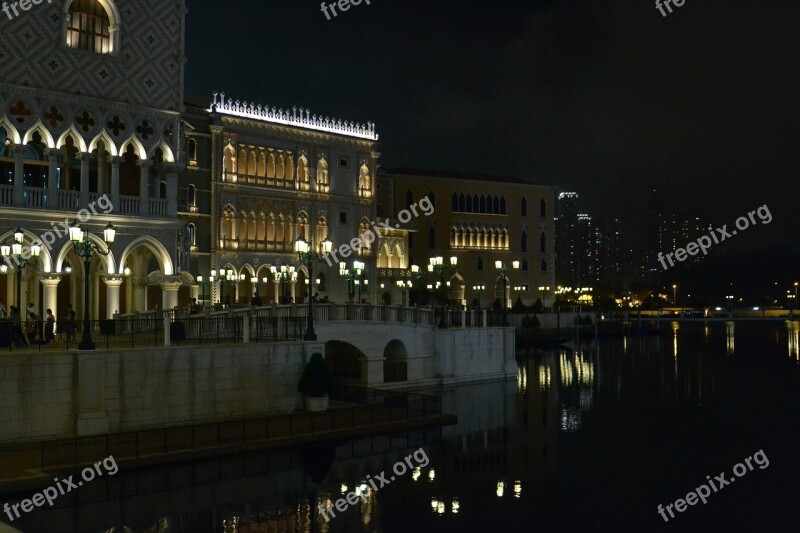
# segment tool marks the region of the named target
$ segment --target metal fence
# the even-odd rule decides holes
[[[302,340],[306,325],[306,317],[287,317],[253,318],[241,314],[235,315],[225,314],[209,317],[202,315],[170,319],[147,317],[143,318],[121,317],[107,320],[89,321],[91,336],[97,349],[145,348],[164,346],[167,332],[171,344],[176,346],[252,342],[297,341]],[[8,321],[0,321],[0,348],[12,351],[60,351],[77,349],[83,337],[83,322],[78,322],[72,327],[66,323],[59,323],[51,336],[40,322],[34,323],[26,322],[16,327]]]

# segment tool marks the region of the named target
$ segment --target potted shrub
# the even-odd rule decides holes
[[[327,364],[321,353],[315,352],[305,367],[298,385],[298,391],[304,394],[306,407],[307,411],[325,411],[328,407],[329,397],[332,381],[331,373]]]

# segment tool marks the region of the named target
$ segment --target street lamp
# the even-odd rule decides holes
[[[352,303],[355,296],[355,289],[358,285],[359,301],[360,304],[361,292],[361,283],[363,279],[365,287],[368,283],[368,280],[364,280],[363,277],[366,265],[362,262],[358,261],[354,261],[352,267],[348,269],[345,262],[340,262],[339,267],[340,276],[347,281],[349,297]]]
[[[279,269],[273,265],[270,269],[276,282],[280,284],[281,288],[281,299],[283,302],[287,298],[286,294],[288,286],[296,281],[297,277],[297,273],[294,266],[281,265]]]
[[[29,266],[35,266],[41,250],[41,248],[38,242],[34,242],[30,249],[30,253],[23,254],[23,243],[24,233],[19,227],[15,230],[11,244],[0,245],[0,252],[8,264],[12,261],[17,265],[15,269],[17,286],[16,305],[18,311],[22,316],[21,303],[21,281],[22,271]]]
[[[486,285],[475,285],[471,288],[477,293],[478,303],[478,307],[480,308],[482,297],[482,291],[486,290]]]
[[[206,281],[202,275],[198,275],[196,278],[197,282],[201,287],[202,294],[202,298],[203,306],[205,306],[205,289],[206,285],[209,285],[214,282],[215,275],[215,271],[212,269],[210,279]]]
[[[95,344],[92,339],[89,321],[89,287],[90,265],[92,257],[95,253],[105,256],[110,253],[110,245],[114,243],[116,230],[110,222],[103,230],[103,240],[106,245],[105,250],[100,246],[91,241],[89,232],[83,230],[76,221],[69,229],[69,237],[78,256],[83,259],[84,265],[84,313],[83,336],[81,341],[78,345],[78,350],[91,350],[95,349]]]
[[[503,312],[503,316],[502,327],[509,327],[507,312],[507,275],[509,271],[508,267],[500,260],[495,261],[495,266],[499,274],[502,278],[503,284],[503,300],[502,304]],[[518,270],[520,265],[519,261],[512,261],[512,267],[514,270]]]
[[[400,290],[402,299],[402,306],[405,307],[406,305],[406,293],[411,289],[413,285],[412,281],[408,280],[409,281],[403,280],[398,280],[396,283]]]
[[[675,284],[672,285],[673,293],[673,306],[677,307],[676,293],[677,285]]]
[[[298,255],[299,259],[308,269],[308,277],[307,279],[309,287],[307,291],[308,307],[308,314],[307,329],[304,338],[306,340],[317,340],[313,322],[313,299],[311,295],[313,275],[313,264],[317,261],[322,261],[322,255],[324,255],[330,254],[334,243],[327,237],[321,244],[322,254],[313,251],[313,241],[311,245],[300,236],[295,242],[295,251]]]
[[[435,272],[439,277],[439,283],[437,287],[445,293],[441,296],[441,311],[439,325],[439,329],[446,329],[447,327],[445,316],[445,304],[448,303],[447,291],[446,287],[449,287],[449,282],[445,285],[445,275],[449,267],[444,263],[444,259],[440,256],[435,257],[430,258],[428,268],[429,272]],[[450,268],[456,271],[458,262],[457,257],[452,256],[450,259]]]

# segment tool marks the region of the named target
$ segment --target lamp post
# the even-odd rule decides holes
[[[10,245],[6,244],[0,247],[0,252],[5,260],[9,262],[13,261],[16,265],[15,269],[17,286],[16,305],[18,311],[22,316],[21,303],[21,281],[22,271],[29,266],[35,266],[41,250],[39,243],[35,241],[31,246],[29,254],[23,254],[23,246],[24,232],[18,227],[14,233],[13,240]]]
[[[76,254],[83,259],[84,265],[84,311],[83,336],[81,341],[78,345],[78,350],[91,350],[95,349],[95,344],[92,339],[89,321],[89,287],[90,265],[92,256],[96,253],[104,256],[110,254],[110,245],[114,243],[116,230],[111,223],[107,224],[103,232],[103,240],[106,245],[105,250],[98,245],[90,241],[90,236],[88,231],[84,231],[76,221],[69,229],[69,237],[74,247]]]
[[[297,278],[297,273],[294,266],[281,265],[279,269],[273,265],[270,269],[276,282],[280,284],[281,288],[281,299],[284,300],[287,298],[286,294],[288,285],[295,282]]]
[[[486,289],[486,285],[474,285],[472,288],[477,294],[478,301],[479,305],[478,307],[480,308],[482,297],[482,292]]]
[[[509,327],[507,312],[507,277],[509,270],[507,266],[501,260],[497,260],[495,263],[496,268],[503,281],[503,300],[502,304],[503,314],[502,327]],[[516,260],[512,262],[512,268],[515,270],[519,270],[520,262]]]
[[[307,267],[308,271],[308,275],[307,279],[309,287],[307,292],[308,306],[308,312],[307,329],[304,338],[306,340],[317,340],[317,336],[314,330],[313,315],[313,299],[310,295],[313,288],[312,281],[314,280],[313,271],[313,266],[316,261],[322,261],[322,256],[330,253],[334,243],[327,237],[321,244],[321,248],[322,254],[316,252],[313,248],[313,242],[310,244],[300,237],[295,241],[294,247],[301,263]]]
[[[726,295],[727,307],[728,307],[729,315],[732,316],[732,309],[733,305],[734,297],[733,295]]]
[[[361,282],[366,266],[363,262],[358,261],[354,261],[352,267],[348,269],[345,262],[340,262],[339,267],[340,276],[345,279],[348,285],[348,292],[350,301],[352,302],[355,296],[355,287],[358,286],[359,296],[359,301],[360,303],[361,289]]]
[[[215,271],[212,270],[209,280],[205,280],[203,276],[199,275],[195,278],[201,287],[202,297],[201,301],[204,303],[201,305],[205,306],[205,287],[214,281],[214,275]]]
[[[227,272],[225,269],[221,269],[218,273],[216,270],[211,270],[209,280],[211,284],[215,283],[216,281],[220,281],[220,291],[221,289],[220,298],[220,304],[224,305],[224,285],[227,278]]]
[[[411,289],[413,285],[412,281],[408,280],[409,281],[403,280],[398,280],[396,283],[400,290],[401,294],[402,302],[402,306],[405,307],[406,305],[406,293]]]
[[[449,283],[445,283],[445,274],[449,267],[444,263],[444,259],[440,256],[431,258],[428,268],[429,272],[435,272],[439,277],[439,289],[445,293],[441,296],[441,312],[439,324],[439,329],[446,329],[447,327],[445,316],[445,304],[448,303],[447,290]],[[450,266],[454,271],[457,267],[457,257],[453,256],[450,259]]]

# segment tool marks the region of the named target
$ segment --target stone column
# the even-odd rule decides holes
[[[123,161],[123,158],[118,156],[114,156],[110,158],[111,166],[111,201],[113,206],[112,211],[118,213],[120,212],[120,165]]]
[[[57,172],[57,166],[59,150],[57,149],[47,149],[46,152],[48,159],[48,182],[47,193],[48,197],[47,206],[51,208],[58,208],[59,198]]]
[[[26,148],[24,145],[16,145],[13,150],[14,160],[15,160],[14,181],[14,191],[13,196],[15,205],[21,206],[25,204],[24,195],[24,173],[23,158]]]
[[[120,288],[125,279],[124,276],[114,275],[106,275],[102,277],[107,289],[107,318],[112,319],[115,313],[120,313]]]
[[[280,285],[279,281],[275,281],[274,283],[274,287],[275,299],[276,304],[281,304],[280,297]]]
[[[77,155],[81,163],[80,180],[80,200],[79,205],[84,208],[88,207],[89,201],[89,167],[91,160],[91,154],[87,153],[81,153]]]
[[[147,311],[146,306],[146,299],[147,277],[133,277],[128,279],[132,280],[133,294],[133,302],[134,300],[133,310],[140,313]]]
[[[106,164],[108,161],[108,157],[104,156],[106,152],[102,153],[98,147],[97,158],[97,192],[99,197],[108,192],[108,187],[107,182],[108,176],[106,170]]]
[[[54,315],[58,316],[57,295],[57,287],[62,278],[61,274],[56,274],[50,273],[40,275],[40,281],[44,287],[43,302],[43,312],[41,316],[44,318],[46,316],[45,312],[48,308],[52,310]]]
[[[176,163],[165,165],[166,175],[167,212],[167,216],[172,217],[177,216],[177,191],[178,173],[180,169],[180,165]]]
[[[163,308],[165,311],[175,309],[178,305],[178,291],[181,285],[181,280],[179,276],[164,276],[161,281],[162,295]]]
[[[144,216],[149,216],[149,169],[153,164],[148,160],[139,160],[140,172],[140,214]]]

